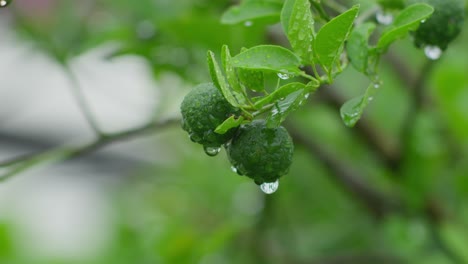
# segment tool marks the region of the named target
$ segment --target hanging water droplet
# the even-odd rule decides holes
[[[244,176],[243,175],[240,171],[241,170],[237,169],[233,164],[231,167],[231,169],[232,171],[240,176]]]
[[[205,145],[204,149],[205,153],[209,156],[214,156],[218,155],[219,151],[220,153],[221,148],[219,147],[206,147]]]
[[[191,133],[190,135],[189,133],[189,137],[191,141],[196,143],[200,141],[202,138],[196,134],[195,133]]]
[[[289,79],[291,76],[289,74],[285,73],[277,73],[277,75],[280,79],[285,80]]]
[[[375,83],[374,86],[375,89],[379,89],[380,88],[380,84],[379,83]]]
[[[274,182],[266,183],[268,182],[263,183],[260,185],[260,189],[266,194],[271,194],[277,191],[277,190],[279,186],[279,180],[277,180]]]
[[[249,27],[253,25],[253,22],[251,21],[245,21],[244,24],[244,26]]]
[[[239,172],[238,171],[236,167],[232,165],[231,168],[231,170],[235,173]]]
[[[431,59],[432,60],[436,60],[440,58],[442,54],[442,50],[437,46],[433,46],[429,45],[424,47],[424,52],[427,58]]]
[[[352,99],[348,101],[341,107],[340,111],[340,115],[345,125],[349,127],[353,127],[359,120],[361,118],[362,112],[362,103],[363,97],[358,97]]]
[[[304,95],[304,99],[307,100],[308,99],[310,94],[308,93]]]
[[[392,23],[394,19],[393,15],[390,13],[385,13],[384,11],[380,10],[376,13],[376,18],[377,22],[383,25],[388,25]]]
[[[0,0],[0,7],[5,7],[12,1],[9,0]]]

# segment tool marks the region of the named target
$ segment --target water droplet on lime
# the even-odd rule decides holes
[[[221,148],[219,147],[206,147],[205,145],[204,149],[205,153],[209,156],[214,156],[218,155],[219,151],[220,153]]]
[[[271,194],[277,191],[277,190],[279,186],[279,180],[277,180],[274,182],[266,183],[268,182],[263,183],[260,185],[260,189],[266,194]]]
[[[10,4],[11,1],[9,0],[0,0],[0,7],[5,7],[9,4]]]
[[[440,58],[442,54],[442,50],[437,46],[433,46],[429,45],[424,47],[424,52],[427,58],[431,59],[432,60],[436,60]]]

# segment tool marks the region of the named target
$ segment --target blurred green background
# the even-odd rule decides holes
[[[357,128],[346,128],[339,117],[339,104],[363,92],[368,81],[349,66],[331,87],[324,87],[287,120],[289,128],[295,131],[296,150],[290,174],[281,179],[279,190],[271,195],[265,195],[251,181],[232,172],[224,152],[213,158],[204,154],[201,146],[192,143],[178,125],[163,130],[133,151],[147,153],[144,149],[154,149],[156,154],[144,154],[146,162],[98,180],[92,177],[100,173],[88,170],[88,160],[78,160],[79,166],[58,171],[47,168],[36,171],[32,177],[25,175],[24,183],[34,179],[32,186],[51,195],[35,207],[44,216],[36,218],[28,210],[17,217],[8,217],[8,211],[28,202],[28,192],[21,193],[23,199],[8,199],[9,188],[22,178],[22,174],[0,184],[0,264],[155,263],[422,263],[427,264],[468,263],[468,26],[466,22],[462,33],[437,62],[428,63],[423,51],[416,49],[409,38],[396,42],[382,62],[382,79],[384,83]],[[4,30],[12,33],[16,42],[26,46],[30,54],[41,53],[59,65],[82,57],[104,46],[109,48],[99,57],[111,64],[124,58],[139,57],[153,83],[159,98],[153,114],[158,120],[178,115],[178,103],[192,85],[210,80],[205,60],[206,50],[218,52],[224,43],[235,53],[242,48],[277,41],[270,36],[280,28],[257,20],[251,25],[222,25],[219,21],[222,13],[236,1],[140,0],[16,0],[7,8],[0,9],[0,21]],[[53,188],[40,182],[43,174],[69,175]],[[424,75],[422,94],[413,93],[420,73],[430,64],[430,74]],[[346,6],[359,2],[365,11],[375,8],[375,1],[361,1],[340,1]],[[75,231],[72,235],[53,240],[55,229]],[[110,162],[99,164],[99,171],[110,170],[117,163],[110,156]],[[59,205],[77,221],[72,222],[60,217]],[[53,245],[68,244],[75,246],[65,251]],[[32,222],[37,222],[33,233],[28,231]],[[46,101],[54,95],[46,94],[40,99]],[[367,193],[369,188],[378,192],[377,196]],[[16,87],[0,87],[2,92]],[[28,61],[28,55],[15,59]],[[51,132],[62,128],[49,126]],[[76,188],[82,190],[70,197]],[[81,207],[93,206],[93,211]]]

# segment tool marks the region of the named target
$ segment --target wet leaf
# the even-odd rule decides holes
[[[360,25],[354,28],[349,37],[346,48],[347,48],[347,53],[354,68],[360,72],[364,73],[368,72],[367,71],[369,56],[369,50],[370,50],[368,42],[370,36],[377,26],[373,23],[368,22]]]
[[[405,37],[408,32],[416,30],[419,26],[421,22],[431,16],[434,10],[432,6],[422,3],[418,3],[409,6],[402,11],[398,16],[396,16],[394,21],[384,32],[379,40],[377,44],[377,49],[381,52],[385,51],[391,43],[401,38]]]
[[[280,14],[282,5],[280,3],[270,2],[263,2],[251,1],[249,2],[244,2],[237,6],[230,7],[223,15],[221,19],[221,23],[226,24],[235,24],[243,22],[247,22],[258,19],[267,19],[272,22],[276,22],[279,21]]]
[[[237,127],[242,124],[243,120],[244,122],[244,118],[245,117],[241,116],[238,118],[236,118],[233,114],[215,129],[215,132],[219,134],[224,134],[229,130],[232,128]]]
[[[207,58],[211,77],[214,84],[219,90],[230,104],[236,107],[239,107],[239,104],[236,99],[234,95],[230,89],[228,84],[215,58],[215,56],[213,52],[212,51],[208,51]]]
[[[294,51],[307,63],[311,63],[313,59],[312,47],[314,38],[314,20],[310,8],[310,2],[307,0],[298,0],[294,1],[287,1],[283,7],[282,16],[282,24],[289,41]]]
[[[301,63],[299,58],[293,53],[289,50],[285,48],[279,46],[271,45],[260,45],[249,49],[233,57],[232,61],[234,67],[244,68],[248,69],[265,70],[287,73],[300,73],[299,67]]]
[[[334,18],[322,27],[318,33],[314,42],[315,51],[318,61],[327,73],[331,73],[334,64],[340,56],[344,44],[352,28],[353,23],[359,11],[359,7],[357,4],[347,11]]]

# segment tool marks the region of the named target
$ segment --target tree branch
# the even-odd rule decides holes
[[[0,183],[7,180],[21,172],[43,161],[72,159],[77,157],[82,156],[116,142],[130,139],[137,136],[140,136],[147,133],[152,133],[180,123],[180,119],[167,119],[162,121],[150,122],[140,127],[135,128],[119,132],[107,134],[107,135],[87,144],[75,147],[61,147],[37,153],[20,156],[0,163],[0,167],[7,171],[0,177]]]
[[[86,119],[90,127],[91,127],[98,137],[104,137],[105,133],[101,130],[95,117],[91,110],[90,106],[88,104],[84,94],[80,86],[78,79],[68,64],[63,64],[64,70],[70,81],[70,87],[76,101],[82,113]]]
[[[350,167],[341,161],[337,159],[331,154],[326,151],[322,147],[300,131],[297,127],[288,122],[287,127],[295,143],[299,144],[305,148],[309,154],[321,161],[330,172],[330,176],[333,176],[337,182],[347,191],[351,193],[356,199],[368,209],[371,214],[377,218],[381,218],[391,212],[402,210],[402,205],[398,198],[387,196],[368,184]]]

